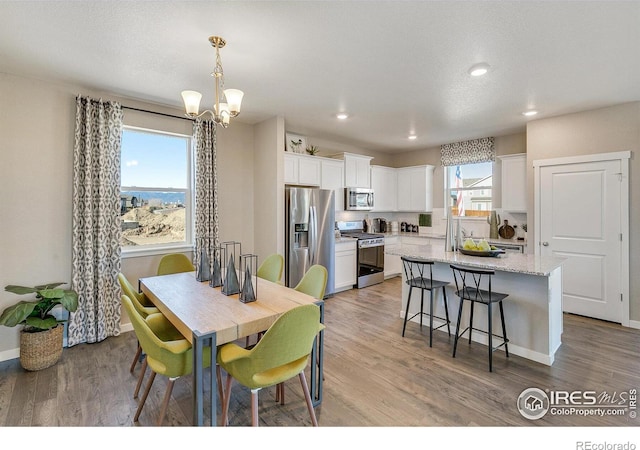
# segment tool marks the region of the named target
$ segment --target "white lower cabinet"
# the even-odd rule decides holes
[[[401,274],[402,270],[402,266],[401,257],[396,255],[391,255],[385,252],[389,250],[394,250],[400,247],[400,238],[397,236],[392,236],[388,237],[385,237],[385,249],[384,272],[385,278],[393,277]]]
[[[351,240],[343,241],[335,243],[335,274],[334,278],[335,282],[335,291],[337,292],[353,288],[353,287],[357,282],[357,266],[357,248],[356,246],[357,242],[356,238]]]

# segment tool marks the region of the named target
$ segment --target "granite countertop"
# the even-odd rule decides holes
[[[542,276],[547,276],[554,270],[563,264],[566,258],[538,256],[532,254],[514,253],[508,253],[502,254],[496,257],[488,257],[470,256],[455,252],[446,252],[442,246],[432,245],[402,245],[394,250],[390,249],[385,252],[391,255],[402,256],[407,256],[431,260],[438,262],[452,264],[459,264],[484,269]]]
[[[431,238],[438,239],[445,239],[446,235],[442,233],[436,232],[421,233],[405,232],[389,232],[387,233],[382,233],[387,237],[397,236],[404,237]],[[476,237],[468,236],[475,240],[484,239],[491,244],[506,244],[522,246],[527,246],[527,240],[507,239],[499,238],[495,239],[483,237]]]

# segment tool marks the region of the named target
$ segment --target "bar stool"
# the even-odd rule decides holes
[[[450,323],[448,311],[448,305],[445,287],[450,284],[447,282],[433,279],[433,261],[403,256],[401,258],[406,281],[409,289],[402,333],[404,338],[407,321],[412,319],[420,314],[420,326],[422,329],[422,315],[429,315],[430,324],[429,339],[429,346],[432,347],[433,328],[433,317],[445,321],[445,323],[435,328],[436,330],[446,325],[448,334],[450,337]],[[442,289],[446,318],[434,316],[434,291],[441,287]],[[421,299],[420,312],[416,313],[412,316],[408,317],[411,298],[413,288],[421,289]],[[429,290],[430,296],[429,314],[423,312],[424,302],[424,291]]]
[[[469,344],[471,344],[473,330],[485,333],[488,337],[489,365],[489,371],[492,372],[492,352],[504,345],[506,357],[509,357],[507,336],[502,301],[509,295],[492,291],[491,282],[492,277],[496,272],[492,270],[474,269],[453,265],[449,265],[453,271],[456,288],[456,294],[460,299],[460,303],[453,349],[453,357],[455,358],[458,339],[469,329]],[[473,328],[473,321],[474,307],[475,303],[480,303],[487,306],[488,327],[487,331],[475,328]],[[501,336],[492,333],[492,305],[498,302],[503,335]],[[471,302],[471,308],[469,322],[469,326],[459,334],[464,301],[466,300]],[[493,336],[502,339],[502,343],[493,348]],[[488,289],[481,289],[482,279],[487,279],[487,285]]]

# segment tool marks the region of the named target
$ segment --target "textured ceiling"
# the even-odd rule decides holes
[[[210,75],[216,53],[207,41],[210,35],[220,35],[228,41],[221,53],[227,85],[245,91],[242,113],[236,120],[254,123],[279,114],[285,117],[287,130],[309,136],[321,136],[373,150],[404,151],[474,138],[524,131],[527,119],[520,112],[530,108],[538,109],[540,118],[640,100],[640,2],[587,1],[553,2],[323,1],[257,2],[217,1],[46,1],[0,1],[0,72],[74,84],[123,96],[181,108],[180,91],[188,88],[203,92],[203,107],[211,108],[213,87]],[[471,65],[485,61],[492,67],[486,76],[472,79],[467,72]],[[334,114],[344,109],[352,118],[339,123]],[[415,141],[406,140],[409,133],[418,135]]]

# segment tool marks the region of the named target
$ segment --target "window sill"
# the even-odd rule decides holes
[[[122,248],[121,253],[121,259],[125,259],[132,258],[152,256],[161,255],[169,253],[173,253],[194,252],[194,246],[189,244],[178,244],[176,245],[167,245],[150,247],[126,249]]]

